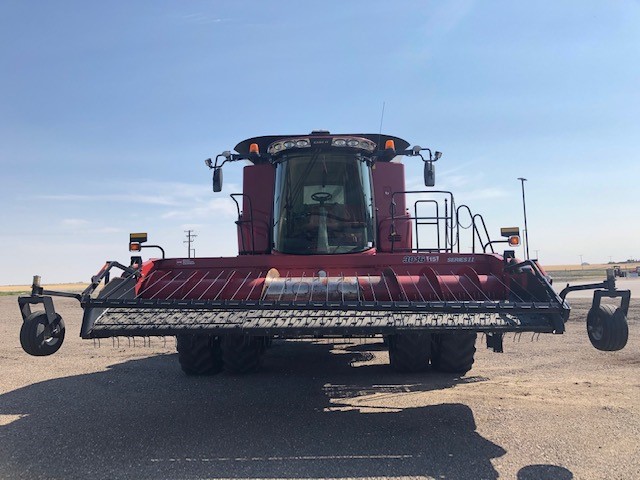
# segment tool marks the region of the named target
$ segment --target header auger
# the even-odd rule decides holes
[[[519,244],[519,229],[503,228],[501,239],[491,240],[482,216],[455,202],[452,192],[442,190],[406,191],[401,157],[419,157],[424,163],[425,186],[435,186],[435,163],[442,155],[386,134],[333,134],[319,130],[307,135],[254,137],[239,143],[235,148],[205,162],[213,171],[213,191],[222,189],[222,167],[229,162],[249,160],[243,171],[243,192],[230,195],[237,206],[238,256],[213,258],[163,258],[143,261],[141,256],[133,256],[129,265],[109,261],[80,295],[43,290],[36,276],[31,295],[18,298],[23,319],[20,339],[25,352],[34,355],[49,355],[58,350],[64,338],[64,323],[53,307],[52,296],[74,296],[84,309],[81,338],[176,335],[180,364],[187,374],[209,374],[221,371],[244,372],[258,368],[261,354],[274,338],[385,337],[392,367],[400,371],[437,370],[463,374],[473,365],[477,332],[486,333],[487,346],[501,352],[504,332],[562,333],[571,309],[564,297],[574,289],[595,289],[593,306],[587,320],[589,339],[598,350],[619,350],[626,344],[629,291],[616,290],[613,275],[600,284],[567,288],[559,295],[552,289],[549,278],[535,260],[518,261],[510,248]],[[132,234],[130,250],[137,252],[149,247],[146,234]],[[600,304],[601,297],[622,298],[619,308]],[[461,235],[471,242],[471,251],[461,252]],[[499,254],[495,249],[500,243],[508,248]],[[32,313],[31,305],[43,305],[43,309]]]

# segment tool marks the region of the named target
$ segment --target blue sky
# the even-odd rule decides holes
[[[204,160],[251,136],[329,129],[333,132],[378,131],[382,102],[386,102],[383,131],[445,152],[438,166],[438,187],[454,190],[457,199],[484,214],[493,233],[503,226],[522,225],[519,176],[526,176],[531,249],[547,264],[578,263],[580,254],[590,263],[640,257],[639,187],[640,106],[640,3],[634,2],[388,1],[314,2],[288,1],[166,1],[112,2],[3,0],[0,4],[0,225],[0,284],[29,283],[33,274],[41,274],[45,282],[86,280],[108,259],[128,260],[128,232],[147,231],[151,241],[162,244],[170,256],[185,256],[184,229],[195,228],[197,256],[235,255],[234,206],[227,194],[240,190],[241,166],[226,167],[224,193],[213,195]],[[408,161],[408,185],[418,187],[422,176],[420,163]]]

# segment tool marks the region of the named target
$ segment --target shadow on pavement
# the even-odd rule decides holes
[[[570,480],[574,478],[572,472],[565,468],[557,466],[545,464],[538,465],[531,465],[523,468],[518,472],[517,477],[518,480]]]
[[[0,415],[16,415],[15,420],[0,427],[0,478],[182,478],[262,477],[306,478],[311,477],[430,476],[438,478],[491,479],[499,477],[490,460],[507,452],[478,434],[471,408],[455,403],[363,413],[348,404],[349,399],[377,393],[393,395],[451,387],[462,380],[438,375],[395,375],[386,365],[354,366],[364,358],[359,352],[330,353],[331,345],[289,342],[274,346],[265,357],[265,371],[245,376],[185,377],[178,368],[176,355],[156,356],[114,365],[108,371],[41,382],[0,396]],[[526,470],[520,478],[531,478]],[[55,356],[50,365],[55,369]]]

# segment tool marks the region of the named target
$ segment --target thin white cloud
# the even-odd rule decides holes
[[[45,200],[71,202],[114,202],[132,204],[145,204],[172,207],[186,207],[195,203],[203,203],[209,201],[213,194],[208,185],[173,182],[144,181],[135,184],[125,183],[112,186],[113,193],[43,195],[38,198]],[[236,184],[230,183],[225,185],[224,191],[239,191],[240,187]]]
[[[93,227],[94,223],[88,220],[79,218],[67,218],[60,221],[61,225],[65,228],[80,229],[86,233],[96,234],[106,234],[119,233],[123,231],[121,228],[107,226],[103,227]]]
[[[88,220],[76,218],[68,218],[62,220],[61,224],[66,227],[76,228],[85,226],[89,224]]]
[[[118,202],[144,204],[163,205],[170,206],[175,204],[174,200],[158,196],[123,193],[121,194],[74,194],[52,195],[46,195],[40,196],[41,199],[55,201],[78,202]]]
[[[455,1],[445,2],[434,4],[437,6],[432,11],[425,26],[426,31],[437,36],[443,36],[455,30],[465,17],[470,14],[475,4],[475,0],[459,0]]]
[[[427,37],[426,41],[422,36],[419,41],[415,41],[408,45],[403,45],[404,48],[398,53],[411,61],[422,63],[429,61],[435,52],[441,49],[443,42],[447,39],[449,35],[453,35],[455,31],[463,21],[472,11],[475,4],[475,0],[456,0],[447,2],[438,2],[431,4],[426,12],[426,18],[423,29]]]
[[[217,219],[229,220],[237,218],[237,211],[234,202],[224,193],[216,195],[212,193],[208,185],[173,182],[149,181],[143,181],[135,184],[125,182],[118,185],[112,185],[112,192],[91,194],[86,193],[40,196],[48,201],[69,202],[81,202],[92,206],[99,203],[115,203],[119,205],[127,205],[128,209],[132,211],[138,210],[145,211],[149,214],[148,209],[136,208],[136,205],[151,205],[155,207],[154,217],[173,223],[179,222],[187,228],[197,229],[204,225]],[[104,225],[104,221],[94,223],[90,221],[72,218],[62,220],[62,225],[66,228],[82,229],[86,234],[115,234],[125,231],[119,228]],[[227,183],[224,189],[226,193],[240,190],[239,185],[232,183]]]
[[[188,14],[182,16],[182,19],[187,22],[199,24],[210,24],[221,23],[229,20],[225,19],[206,14],[202,12]]]
[[[187,205],[182,208],[170,210],[162,215],[161,218],[166,219],[180,219],[184,221],[194,220],[206,218],[215,218],[215,216],[232,217],[237,216],[237,211],[233,201],[227,198],[216,198],[199,205]]]
[[[487,185],[486,174],[479,172],[466,175],[450,174],[458,169],[453,169],[448,172],[440,174],[436,173],[436,185],[445,186],[445,189],[453,192],[457,201],[461,200],[464,204],[470,201],[505,197],[509,195],[507,190],[493,186],[481,188],[474,188],[476,185]],[[421,176],[418,178],[413,177],[411,181],[407,182],[407,190],[416,191],[424,191],[427,193],[420,198],[431,198],[428,194],[429,190],[424,187],[424,183]]]
[[[101,227],[103,228],[93,229],[92,228],[92,232],[102,234],[107,234],[120,233],[124,231],[120,228],[112,227]]]
[[[474,200],[488,199],[495,198],[500,198],[508,196],[509,194],[508,192],[500,188],[494,187],[485,188],[468,191],[461,195],[465,201]]]

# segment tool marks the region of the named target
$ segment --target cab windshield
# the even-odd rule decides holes
[[[365,159],[355,154],[347,154],[319,150],[300,154],[290,154],[277,164],[274,212],[274,247],[279,252],[295,254],[338,254],[364,251],[373,247],[374,241],[372,188],[370,171]]]

